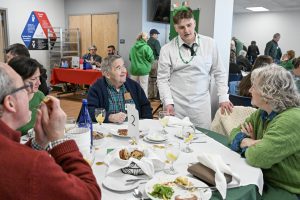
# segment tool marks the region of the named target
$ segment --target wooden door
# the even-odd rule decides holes
[[[97,47],[97,54],[101,56],[103,58],[107,56],[107,46],[110,45],[115,45],[117,52],[118,50],[118,14],[111,13],[109,14],[102,14],[92,15],[92,44],[95,44]]]
[[[6,58],[5,52],[3,51],[7,46],[8,42],[7,31],[7,25],[6,14],[6,10],[0,10],[0,62],[4,62],[6,61],[5,56]]]
[[[92,43],[92,31],[91,33],[92,28],[92,24],[91,15],[80,15],[78,16],[69,16],[69,28],[79,28],[80,32],[80,38],[81,58],[84,54],[88,53],[88,47],[90,47]]]

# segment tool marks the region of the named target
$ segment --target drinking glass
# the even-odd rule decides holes
[[[96,120],[100,125],[104,122],[106,114],[106,112],[104,108],[95,108],[95,116]]]
[[[79,148],[79,150],[82,154],[85,161],[91,166],[93,165],[95,158],[95,149],[92,145],[91,147],[83,148]]]
[[[169,169],[165,169],[164,171],[166,174],[170,174],[173,175],[178,173],[174,168],[173,164],[178,158],[180,151],[180,144],[175,142],[173,143],[166,144],[165,149],[165,153],[167,160],[170,164],[170,168]]]
[[[193,139],[194,139],[195,135],[195,130],[194,126],[183,126],[182,129],[182,134],[185,145],[186,144],[185,148],[182,149],[183,152],[188,153],[192,152],[194,151],[190,148],[190,144]]]
[[[167,130],[166,132],[165,127],[167,126],[169,119],[169,117],[167,111],[160,111],[158,115],[160,123],[161,123],[163,128],[162,133],[163,134],[167,134]]]
[[[72,129],[76,127],[77,124],[76,119],[75,117],[69,116],[68,118],[67,116],[65,127],[65,132],[67,132]]]

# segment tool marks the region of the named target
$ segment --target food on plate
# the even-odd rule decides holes
[[[130,158],[130,154],[127,149],[123,149],[119,151],[119,157],[124,160],[128,160]]]
[[[126,129],[118,129],[118,134],[121,136],[127,136],[128,134],[128,130]]]
[[[93,131],[93,138],[94,140],[98,140],[104,138],[104,134],[98,131]]]
[[[174,191],[172,187],[167,186],[163,184],[155,184],[153,187],[153,191],[150,193],[149,194],[154,197],[157,198],[167,200],[171,199],[171,198],[174,193]]]
[[[130,157],[131,157],[135,158],[139,160],[144,156],[144,152],[137,150],[135,150],[131,152]]]
[[[131,152],[130,153],[127,149],[123,149],[119,151],[119,155],[121,159],[126,160],[127,160],[132,157],[140,160],[141,158],[145,156],[144,152],[136,149]]]
[[[193,186],[192,182],[189,181],[187,177],[181,176],[180,176],[176,178],[174,182],[174,183],[185,186]]]
[[[175,197],[175,200],[201,200],[199,199],[198,199],[196,195],[188,193],[185,194],[180,195],[176,195]]]
[[[177,184],[182,184],[180,185],[187,186],[189,183],[188,178],[186,177],[180,176],[176,178],[174,182]]]

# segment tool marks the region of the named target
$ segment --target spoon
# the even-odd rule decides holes
[[[140,199],[140,200],[144,200],[143,197],[143,195],[141,191],[138,191],[140,190],[136,188],[135,190],[134,188],[133,195],[134,197]]]

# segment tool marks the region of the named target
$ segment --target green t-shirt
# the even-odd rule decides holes
[[[30,100],[29,104],[29,108],[32,113],[30,122],[29,122],[25,125],[19,128],[18,130],[21,131],[22,135],[26,135],[28,131],[29,130],[34,127],[35,121],[36,121],[37,107],[41,102],[44,98],[45,96],[41,91],[37,91],[34,95],[32,99]]]

